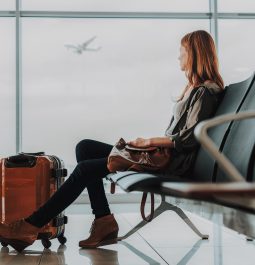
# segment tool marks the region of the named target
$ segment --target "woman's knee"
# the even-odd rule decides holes
[[[89,139],[84,139],[79,142],[78,143],[76,146],[76,151],[80,151],[85,149],[93,143],[91,142],[95,142],[93,140]]]
[[[77,144],[75,149],[76,155],[77,160],[78,162],[86,159],[87,153],[87,152],[92,144],[93,144],[94,141],[89,139],[86,139],[82,140]]]
[[[106,159],[102,159],[98,160],[89,160],[78,162],[74,170],[70,176],[73,181],[79,181],[87,183],[88,182],[93,182],[97,180],[95,179],[101,179],[103,178],[109,173],[106,165],[107,161]]]

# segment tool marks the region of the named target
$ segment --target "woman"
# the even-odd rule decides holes
[[[172,148],[173,157],[170,164],[165,173],[169,175],[174,172],[175,175],[182,176],[187,176],[191,169],[196,153],[197,142],[195,140],[193,133],[195,127],[200,121],[210,118],[215,112],[224,84],[218,70],[218,61],[214,42],[210,34],[205,31],[199,30],[190,33],[184,36],[181,41],[180,54],[179,58],[181,71],[184,71],[187,78],[187,85],[175,105],[172,118],[164,137],[157,137],[148,139],[138,138],[128,143],[137,147],[160,146]],[[30,216],[25,219],[20,220],[8,225],[4,224],[0,224],[0,236],[16,249],[20,251],[35,241],[40,230],[45,225],[53,218],[67,207],[76,199],[85,188],[87,188],[95,219],[90,230],[91,234],[87,239],[79,242],[79,246],[83,248],[94,248],[103,245],[116,243],[119,227],[113,215],[110,211],[106,197],[102,180],[109,172],[107,168],[107,158],[113,146],[111,145],[91,140],[83,140],[76,146],[76,156],[78,164],[68,179],[52,197],[41,207]]]

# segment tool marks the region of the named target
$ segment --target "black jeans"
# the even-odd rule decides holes
[[[34,226],[41,227],[48,223],[53,218],[63,211],[67,207],[80,195],[83,190],[87,187],[93,213],[97,216],[101,216],[110,214],[110,211],[103,184],[103,179],[109,172],[107,168],[107,158],[113,146],[111,145],[96,141],[86,139],[78,143],[76,147],[76,158],[78,163],[76,167],[69,177],[54,195],[42,206],[30,216],[26,220]]]

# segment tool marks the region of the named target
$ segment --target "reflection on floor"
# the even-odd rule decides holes
[[[61,246],[57,240],[52,240],[52,247],[48,250],[44,250],[40,241],[36,241],[33,245],[28,248],[21,254],[17,254],[12,248],[6,247],[2,247],[0,253],[0,265],[54,265],[85,265],[89,264],[98,265],[110,265],[171,264],[218,265],[246,265],[255,263],[255,243],[246,241],[245,237],[197,216],[187,213],[202,232],[210,235],[209,240],[200,240],[196,234],[175,214],[171,212],[164,213],[130,237],[124,241],[114,245],[105,246],[97,249],[86,250],[78,248],[78,242],[88,236],[90,226],[93,220],[93,216],[89,213],[90,209],[88,205],[72,205],[66,212],[69,218],[69,222],[66,228],[65,236],[67,237],[67,245]],[[119,204],[111,207],[115,215],[120,227],[120,235],[126,233],[129,229],[140,221],[139,205]],[[215,217],[220,223],[220,215]]]

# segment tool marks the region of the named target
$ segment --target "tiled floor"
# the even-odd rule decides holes
[[[36,241],[33,245],[26,249],[22,254],[18,254],[11,248],[2,247],[0,254],[0,264],[3,265],[54,265],[85,265],[89,264],[98,265],[114,265],[118,264],[122,265],[159,264],[177,264],[182,265],[186,264],[201,265],[255,265],[255,243],[246,241],[245,237],[225,228],[220,227],[211,222],[194,215],[188,213],[192,220],[203,233],[208,233],[210,236],[209,240],[200,240],[174,212],[166,212],[126,240],[117,244],[106,246],[93,250],[89,250],[79,249],[78,244],[79,240],[86,238],[93,218],[88,205],[72,205],[66,212],[69,218],[69,222],[66,229],[67,244],[61,247],[56,239],[52,241],[52,245],[50,250],[44,250],[40,241]],[[120,226],[120,236],[129,230],[131,226],[137,224],[141,218],[139,212],[139,205],[134,205],[123,204],[119,205],[112,205],[112,209]]]

